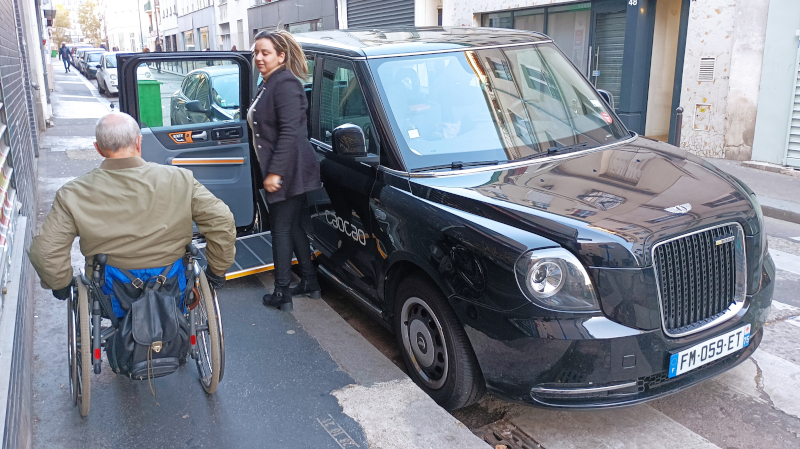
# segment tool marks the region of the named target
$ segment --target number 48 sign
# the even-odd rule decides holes
[[[628,5],[633,6],[637,6],[638,0],[629,0],[628,3]]]

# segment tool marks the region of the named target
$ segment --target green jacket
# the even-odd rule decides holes
[[[27,253],[45,289],[59,289],[68,285],[73,276],[70,252],[75,237],[79,236],[80,248],[89,268],[95,254],[107,254],[109,265],[124,269],[156,268],[171,264],[184,255],[186,245],[191,242],[194,222],[207,241],[206,255],[210,268],[218,274],[225,272],[234,262],[236,232],[234,218],[228,207],[194,178],[191,171],[179,168],[149,163],[138,157],[107,159],[98,168],[62,186],[56,194],[52,207],[38,235],[33,240]]]

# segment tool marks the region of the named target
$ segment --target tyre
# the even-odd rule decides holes
[[[70,394],[73,402],[73,406],[77,406],[78,402],[79,385],[78,368],[77,362],[78,358],[77,351],[77,336],[76,332],[77,324],[77,299],[73,292],[67,300],[68,324],[68,370],[70,390]]]
[[[101,95],[105,95],[106,92],[102,86],[100,82],[100,78],[97,78],[97,83],[98,91]]]
[[[195,317],[196,321],[198,354],[196,361],[201,383],[206,393],[211,394],[215,392],[223,374],[224,366],[224,344],[222,339],[221,324],[219,317],[219,310],[215,294],[208,284],[205,273],[201,271],[199,278],[200,286],[199,290],[201,298],[196,308]]]
[[[91,337],[89,303],[88,292],[86,287],[81,280],[76,280],[78,295],[77,304],[79,336],[78,343],[77,362],[78,372],[77,379],[79,379],[78,390],[78,404],[80,408],[80,413],[83,417],[88,416],[90,410],[92,361],[91,354]]]
[[[405,364],[412,380],[446,410],[454,410],[468,405],[480,399],[485,391],[485,382],[473,350],[462,325],[439,288],[423,275],[416,274],[404,279],[398,287],[395,303],[394,328],[397,341]]]

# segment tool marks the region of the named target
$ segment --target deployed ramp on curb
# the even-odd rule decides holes
[[[233,266],[228,271],[225,278],[229,280],[273,270],[274,266],[272,250],[272,240],[270,231],[259,233],[236,238],[236,254]],[[205,242],[196,245],[201,251],[200,262],[203,267],[207,266],[207,261],[205,255]],[[297,264],[296,258],[292,258],[292,264]],[[314,256],[320,254],[312,249]]]

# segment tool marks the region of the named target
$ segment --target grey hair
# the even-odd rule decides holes
[[[128,114],[120,112],[112,112],[100,118],[97,122],[95,131],[97,144],[100,149],[115,152],[123,148],[136,147],[136,142],[141,133],[139,126],[136,120]]]

